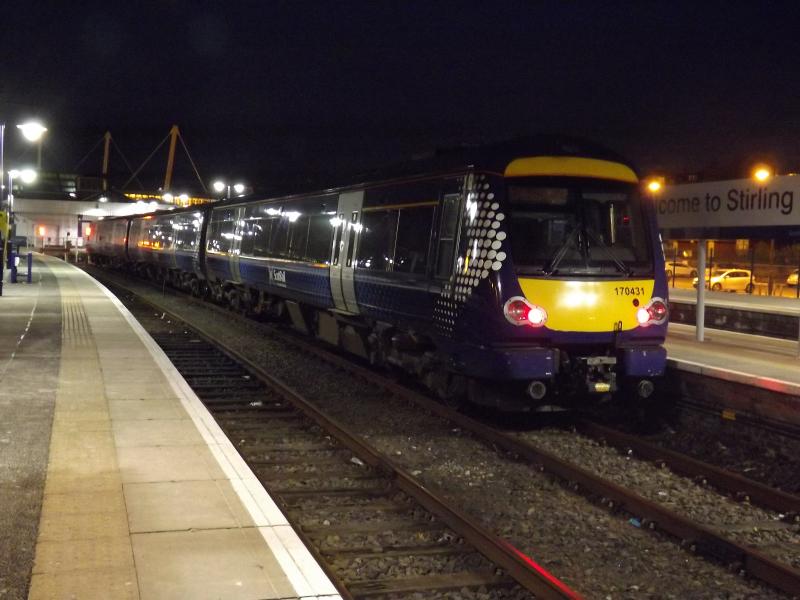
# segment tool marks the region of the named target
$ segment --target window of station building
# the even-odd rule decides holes
[[[235,209],[225,209],[212,212],[211,221],[209,227],[207,246],[207,251],[213,253],[228,253],[232,251],[236,224],[235,217]]]
[[[392,271],[399,212],[398,210],[365,210],[362,214],[362,228],[360,234],[358,256],[355,266],[362,269],[382,271]]]

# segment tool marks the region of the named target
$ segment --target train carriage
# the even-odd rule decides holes
[[[129,259],[161,251],[171,269],[201,273],[211,296],[250,313],[284,315],[299,329],[381,364],[411,372],[445,398],[468,394],[473,401],[514,410],[533,410],[599,399],[624,388],[643,401],[650,396],[666,362],[667,285],[653,207],[639,193],[638,177],[629,165],[608,151],[572,140],[539,137],[490,147],[447,152],[366,178],[367,182],[314,193],[263,199],[236,199],[216,204],[208,210],[192,267],[157,247],[141,248],[137,227],[155,231],[165,216],[134,218],[128,243]]]
[[[199,293],[201,283],[204,279],[204,272],[202,268],[202,242],[206,209],[189,208],[181,210],[165,211],[131,217],[127,247],[128,251],[128,260],[133,268],[155,279],[168,281],[177,287]]]
[[[119,218],[99,220],[95,225],[95,231],[88,239],[86,245],[87,253],[92,261],[99,264],[105,264],[115,266],[120,266],[127,263],[126,245],[128,232],[129,220],[124,218]]]

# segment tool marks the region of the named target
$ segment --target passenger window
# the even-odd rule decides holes
[[[288,258],[289,254],[289,232],[290,222],[288,217],[283,213],[276,219],[273,224],[270,243],[269,256],[281,258]]]
[[[405,208],[400,210],[393,270],[399,272],[425,275],[427,271],[427,262],[431,228],[433,219],[434,206],[421,206],[423,207]]]
[[[290,258],[297,260],[304,260],[306,251],[306,247],[308,240],[309,218],[307,215],[301,215],[298,217],[290,216]],[[291,219],[295,219],[293,222]]]
[[[212,214],[212,219],[210,224],[209,237],[207,244],[207,251],[214,253],[228,253],[232,250],[235,226],[234,213],[233,208],[225,210],[215,211]]]
[[[357,268],[383,271],[391,271],[393,266],[396,235],[397,234],[398,210],[379,211],[363,211],[362,216],[362,229],[360,235],[358,257],[356,263]]]
[[[329,263],[331,254],[331,246],[334,229],[329,215],[323,214],[311,216],[309,226],[309,238],[306,253],[306,257],[309,261],[319,263]]]
[[[436,270],[435,274],[437,278],[449,278],[451,274],[452,270],[460,207],[460,194],[448,194],[443,197],[437,252]]]
[[[349,225],[350,231],[348,253],[346,264],[347,268],[353,266],[353,258],[355,249],[359,235],[359,230],[358,226],[359,220],[359,211],[352,211],[351,219]]]
[[[338,265],[339,263],[342,246],[343,233],[345,224],[344,219],[344,214],[340,213],[335,219],[334,232],[333,262],[332,260],[333,265]]]

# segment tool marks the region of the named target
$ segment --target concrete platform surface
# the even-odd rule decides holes
[[[793,297],[759,296],[741,293],[717,292],[706,290],[705,299],[706,305],[765,313],[800,316],[800,300]],[[696,304],[697,298],[697,289],[682,289],[673,287],[669,289],[669,301],[691,304]]]
[[[0,300],[0,418],[0,598],[44,598],[241,599],[339,598],[334,587],[291,528],[285,518],[197,398],[160,349],[115,297],[82,271],[59,260],[39,255],[35,260],[36,283],[7,285]]]
[[[800,354],[797,341],[787,340],[705,328],[704,342],[695,341],[695,326],[670,322],[666,344],[669,364],[676,368],[726,380],[742,383],[786,394],[800,396]]]

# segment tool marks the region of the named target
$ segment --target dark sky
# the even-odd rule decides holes
[[[257,185],[375,166],[438,146],[498,140],[542,131],[589,137],[627,155],[643,170],[716,171],[740,168],[761,157],[776,161],[781,170],[800,170],[800,13],[788,3],[688,2],[505,2],[273,1],[35,2],[4,2],[0,51],[0,117],[12,124],[27,115],[40,116],[50,129],[45,145],[45,167],[71,171],[108,128],[133,166],[138,166],[177,122],[205,180],[221,175],[242,178]],[[167,153],[163,148],[142,178],[148,187],[158,186]],[[8,133],[10,160],[32,161],[33,150],[25,150],[15,130]],[[100,170],[101,154],[96,150],[80,167],[86,173]],[[178,163],[179,179],[188,180],[191,172],[183,156]],[[124,176],[124,163],[114,156],[114,169]]]

